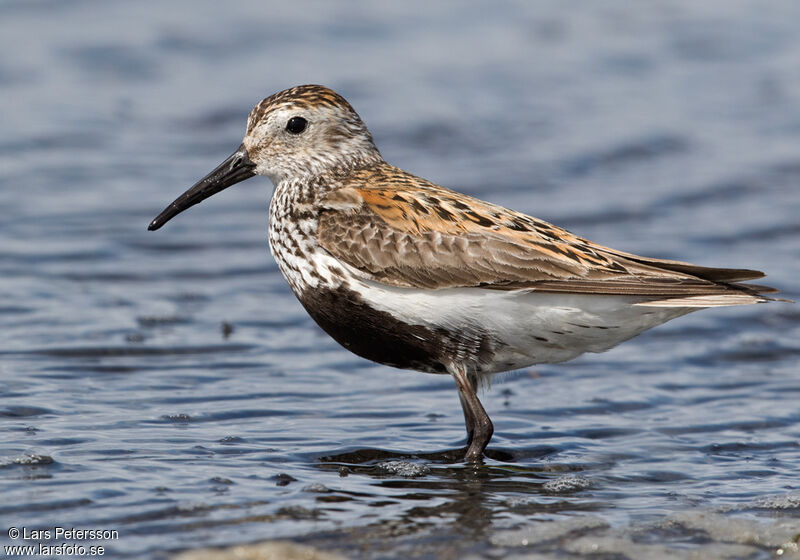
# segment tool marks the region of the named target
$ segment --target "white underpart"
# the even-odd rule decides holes
[[[505,344],[499,346],[491,364],[483,369],[482,374],[497,373],[541,363],[555,363],[569,360],[585,352],[602,352],[651,328],[696,309],[674,307],[662,308],[636,306],[641,298],[596,295],[539,293],[528,291],[508,291],[477,288],[459,288],[432,290],[398,288],[362,280],[350,284],[369,304],[408,323],[460,331],[482,331]]]

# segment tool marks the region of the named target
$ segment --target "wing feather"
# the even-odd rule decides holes
[[[432,289],[460,287],[481,287],[505,290],[522,289],[551,292],[643,296],[655,305],[664,300],[722,305],[726,300],[733,304],[767,300],[759,293],[776,291],[771,288],[738,284],[742,281],[763,277],[763,273],[751,270],[709,268],[682,262],[642,257],[597,245],[544,221],[454,192],[406,173],[386,163],[349,176],[348,183],[328,194],[322,201],[317,239],[324,249],[371,280],[393,286]]]

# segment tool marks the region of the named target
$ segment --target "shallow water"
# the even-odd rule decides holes
[[[452,379],[376,366],[346,353],[312,323],[288,289],[265,247],[267,179],[255,178],[182,215],[156,234],[144,230],[162,207],[239,146],[249,108],[265,95],[297,83],[322,82],[345,94],[369,125],[386,160],[443,184],[542,217],[604,244],[633,252],[706,264],[763,269],[788,298],[800,298],[800,7],[795,3],[721,2],[511,2],[487,12],[479,3],[421,4],[403,10],[364,3],[318,3],[313,8],[252,2],[10,2],[0,4],[0,81],[4,123],[0,131],[0,516],[2,545],[38,542],[7,539],[7,529],[67,527],[118,530],[120,538],[104,542],[109,557],[158,558],[186,549],[284,538],[340,552],[350,558],[690,558],[791,557],[800,529],[800,311],[789,303],[704,311],[676,320],[606,353],[500,376],[481,397],[497,428],[484,466],[462,465],[463,419]]]

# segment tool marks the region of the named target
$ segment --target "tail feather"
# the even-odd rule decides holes
[[[609,249],[611,253],[628,261],[644,266],[689,276],[695,279],[709,283],[705,285],[692,285],[691,281],[687,282],[687,287],[692,286],[682,295],[672,295],[665,291],[657,299],[637,304],[641,306],[660,307],[688,307],[693,308],[743,305],[773,301],[791,302],[789,300],[773,298],[763,295],[777,293],[778,289],[763,285],[740,283],[765,277],[765,273],[757,270],[707,267],[679,261],[649,258]],[[699,293],[692,294],[692,289]]]
[[[627,260],[650,267],[661,269],[688,275],[708,281],[720,283],[735,283],[763,278],[766,274],[761,271],[746,269],[720,268],[695,265],[687,262],[643,257],[610,249],[608,251]]]

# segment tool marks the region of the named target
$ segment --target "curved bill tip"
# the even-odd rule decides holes
[[[255,165],[250,159],[243,143],[239,148],[212,171],[176,199],[168,206],[154,219],[149,223],[147,230],[152,231],[157,230],[178,214],[228,187],[245,180],[255,175]]]

